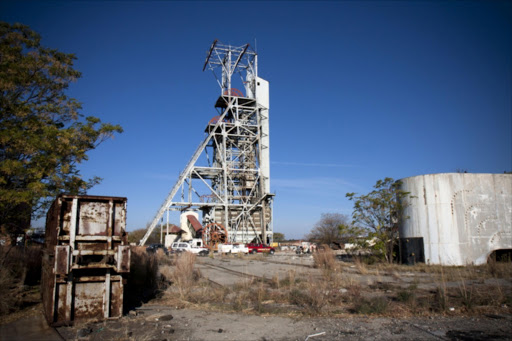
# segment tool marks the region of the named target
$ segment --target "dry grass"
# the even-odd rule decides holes
[[[300,277],[293,270],[273,276],[270,280],[249,278],[229,287],[222,287],[200,278],[200,274],[194,269],[195,257],[189,254],[184,254],[172,265],[164,265],[160,267],[161,274],[172,282],[164,300],[169,304],[180,307],[193,307],[218,311],[250,313],[269,315],[346,316],[353,314],[396,317],[411,316],[424,316],[440,314],[470,314],[510,312],[512,301],[511,286],[499,284],[504,279],[510,278],[510,265],[498,264],[476,267],[428,267],[424,265],[408,266],[378,263],[370,264],[363,262],[356,263],[357,272],[346,269],[342,271],[344,265],[329,252],[319,253],[314,258],[315,266],[321,270],[320,276]],[[488,283],[489,278],[498,284]],[[265,255],[257,255],[263,259]]]
[[[354,263],[359,273],[364,275],[368,273],[368,269],[366,264],[362,261],[360,257],[355,257],[354,259]]]
[[[38,296],[41,273],[42,250],[40,246],[18,247],[13,247],[9,246],[3,247],[0,246],[0,316],[17,311],[27,306],[30,306],[39,302]],[[36,288],[36,297],[29,293],[35,290],[31,288]]]
[[[378,297],[364,298],[356,303],[352,311],[358,314],[371,315],[382,315],[386,313],[388,309],[389,305],[388,299],[384,296],[376,296]]]
[[[170,276],[172,284],[178,291],[181,299],[185,299],[189,296],[192,289],[195,284],[199,279],[200,275],[199,271],[194,268],[196,259],[196,255],[188,252],[184,252],[177,256],[175,264],[174,270]]]
[[[331,249],[327,246],[324,245],[324,246],[318,249],[318,252],[313,253],[313,255],[314,267],[317,268],[330,270],[334,270],[336,266],[337,262],[334,254]]]
[[[131,247],[131,256],[130,273],[127,279],[127,283],[125,287],[124,299],[125,311],[132,309],[153,298],[157,295],[160,289],[163,289],[164,284],[159,271],[159,255],[149,254],[146,252],[145,247]]]
[[[4,315],[10,312],[15,310],[17,303],[16,295],[12,295],[19,283],[14,277],[11,272],[11,270],[1,266],[0,271],[0,315]]]

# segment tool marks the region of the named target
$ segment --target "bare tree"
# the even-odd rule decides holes
[[[311,241],[314,241],[320,244],[326,244],[328,245],[334,242],[338,243],[342,242],[342,238],[346,237],[342,231],[346,231],[342,227],[350,225],[350,218],[346,215],[338,213],[322,213],[320,220],[316,223],[314,227],[311,231],[305,238]]]

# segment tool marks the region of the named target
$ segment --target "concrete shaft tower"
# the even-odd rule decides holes
[[[269,83],[258,76],[257,54],[247,45],[236,47],[223,44],[215,40],[208,51],[203,70],[208,69],[212,71],[221,89],[220,95],[215,104],[217,115],[208,122],[205,129],[205,138],[200,144],[182,172],[155,216],[140,244],[143,245],[153,230],[163,219],[166,214],[168,224],[169,212],[175,211],[183,213],[190,210],[202,213],[203,240],[210,241],[214,236],[222,242],[250,242],[255,240],[267,243],[272,241],[272,211],[273,195],[270,191],[269,132]],[[240,84],[245,93],[233,87],[236,83]]]

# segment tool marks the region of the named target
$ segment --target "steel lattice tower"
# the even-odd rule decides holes
[[[266,242],[272,242],[272,212],[273,196],[270,192],[269,141],[269,83],[257,75],[257,54],[247,45],[236,47],[225,45],[215,40],[208,51],[203,70],[208,69],[213,72],[221,89],[221,93],[215,104],[217,115],[209,121],[205,129],[205,138],[200,144],[182,172],[155,216],[140,244],[142,246],[158,223],[163,221],[165,212],[169,224],[169,211],[180,211],[193,210],[202,212],[203,235],[220,226],[227,230],[227,241],[246,243],[255,240]],[[245,95],[239,90],[232,87],[233,75],[240,75],[239,83],[243,84]]]

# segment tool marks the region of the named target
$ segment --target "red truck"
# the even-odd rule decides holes
[[[273,254],[275,253],[275,249],[274,248],[264,244],[250,243],[247,245],[250,254],[261,253],[268,253]]]

